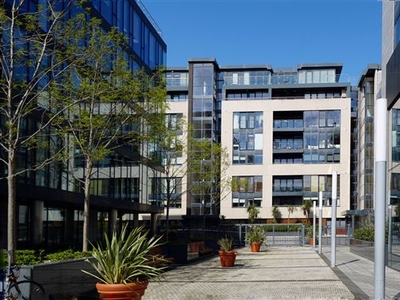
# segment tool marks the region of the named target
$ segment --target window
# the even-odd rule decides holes
[[[233,176],[232,179],[232,207],[246,207],[252,203],[254,203],[259,206],[261,206],[262,198],[262,188],[263,190],[262,176]]]
[[[168,178],[159,177],[155,177],[150,179],[151,185],[151,192],[148,197],[151,202],[160,202],[158,203],[165,202],[162,204],[166,205],[168,197],[170,201],[170,208],[181,208],[182,184],[182,178],[178,177]]]
[[[239,113],[234,113],[233,118],[233,164],[258,164],[262,163],[263,131],[263,123],[262,112],[241,112]]]

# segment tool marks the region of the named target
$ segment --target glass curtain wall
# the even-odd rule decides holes
[[[212,145],[216,140],[215,130],[216,128],[215,122],[216,97],[216,74],[215,65],[212,63],[192,63],[190,67],[192,71],[192,97],[191,114],[192,134],[194,139],[209,142],[211,145],[210,149],[212,149]],[[193,195],[191,205],[191,215],[202,214],[211,214],[213,200],[211,191],[205,191],[199,195]]]

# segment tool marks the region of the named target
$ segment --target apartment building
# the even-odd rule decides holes
[[[220,216],[229,220],[243,221],[247,219],[247,207],[252,204],[260,208],[260,219],[264,222],[273,220],[272,207],[278,208],[282,221],[289,217],[289,207],[295,208],[290,217],[290,222],[303,221],[305,217],[301,208],[305,201],[318,201],[319,192],[323,192],[323,217],[328,223],[331,216],[332,174],[335,170],[338,175],[337,193],[338,197],[338,225],[344,225],[346,212],[352,208],[351,157],[352,111],[351,84],[340,81],[342,64],[303,64],[290,68],[274,68],[269,65],[256,65],[220,66],[214,58],[189,59],[187,68],[168,68],[166,72],[168,97],[171,104],[179,103],[180,111],[184,110],[197,138],[206,139],[213,143],[219,143],[227,150],[229,157],[229,166],[222,176],[229,179],[233,184],[221,191],[221,199],[209,199],[202,204],[195,198],[188,196],[186,200],[186,213],[191,216],[203,212],[194,208],[203,206],[213,208],[206,210],[206,214]],[[175,211],[172,208],[171,213],[181,214],[185,209]],[[170,113],[175,114],[174,106],[170,106]]]
[[[17,232],[18,248],[27,247],[72,247],[78,249],[82,242],[83,202],[83,192],[71,174],[62,170],[56,163],[41,170],[27,172],[18,177],[17,186],[17,214],[18,224]],[[156,171],[137,158],[146,154],[146,150],[139,147],[131,147],[125,151],[115,151],[96,165],[92,180],[89,240],[95,240],[102,237],[104,232],[111,229],[110,224],[120,220],[125,220],[137,224],[140,213],[148,213],[153,216],[162,212],[162,207],[147,199],[151,184],[149,179]],[[105,30],[115,27],[126,35],[127,41],[125,50],[130,69],[135,70],[144,69],[150,72],[165,65],[166,61],[166,45],[162,38],[160,30],[140,1],[127,0],[125,1],[87,1],[86,5],[90,8],[91,15],[100,19]],[[7,180],[0,180],[0,248],[6,248],[7,232]],[[22,166],[29,166],[29,161],[36,161],[41,153],[22,149],[18,154],[18,163]],[[83,174],[84,165],[82,159],[76,158],[72,164],[76,175]],[[35,12],[38,1],[28,0],[23,3],[23,10]],[[25,132],[30,132],[38,121],[31,115]],[[0,164],[0,177],[5,177],[7,170],[5,164]],[[19,67],[19,72],[30,73],[28,64]],[[68,7],[70,1],[60,1],[58,8]],[[4,5],[5,9],[11,9],[12,0],[6,0]],[[0,114],[0,126],[4,126],[4,118]],[[72,13],[80,11],[74,7]],[[41,5],[47,5],[44,1]]]
[[[358,102],[358,109],[357,120],[358,124],[357,139],[358,143],[357,152],[358,156],[357,163],[357,172],[358,176],[357,183],[357,196],[358,201],[356,207],[360,210],[372,211],[374,208],[374,146],[374,112],[376,97],[379,91],[379,84],[381,76],[381,70],[380,65],[368,65],[362,74],[358,84],[359,93]]]

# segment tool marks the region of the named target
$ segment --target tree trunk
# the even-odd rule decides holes
[[[86,160],[86,165],[84,183],[84,207],[83,232],[82,251],[88,251],[88,242],[90,219],[90,193],[91,177],[93,162],[89,159]]]
[[[170,180],[168,177],[167,182],[167,199],[166,216],[166,242],[170,241],[169,240],[169,211],[171,199],[170,184]]]
[[[7,225],[7,236],[8,236],[7,240],[8,260],[9,264],[15,264],[16,236],[17,235],[16,228],[16,188],[15,165],[15,150],[10,147],[8,151],[8,172],[7,176],[8,196],[8,202]]]

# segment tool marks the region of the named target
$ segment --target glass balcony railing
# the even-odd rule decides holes
[[[244,74],[232,75],[228,75],[224,76],[224,86],[241,86],[245,85],[254,86],[260,86],[278,84],[318,84],[335,83],[339,81],[344,78],[342,75],[334,75],[320,76],[317,78],[310,78],[297,74],[276,74],[260,76],[254,76],[248,75]]]
[[[183,87],[187,88],[189,84],[188,82],[188,78],[186,77],[182,77],[184,78],[178,77],[180,78],[166,78],[166,84],[167,88],[170,87]]]

